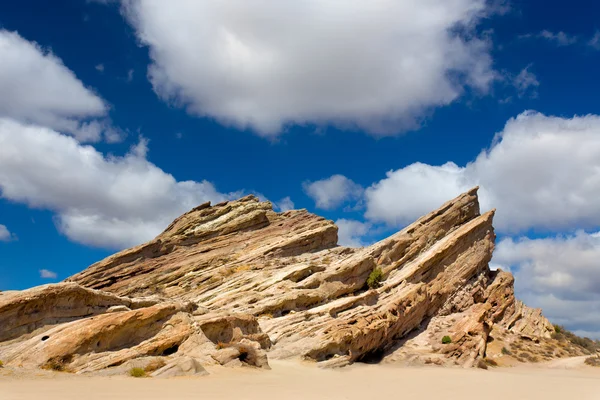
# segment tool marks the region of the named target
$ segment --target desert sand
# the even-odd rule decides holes
[[[600,369],[575,367],[577,362],[557,364],[552,368],[527,367],[497,368],[487,370],[454,368],[424,367],[403,367],[388,365],[371,365],[357,364],[343,369],[323,370],[310,365],[284,361],[273,361],[271,371],[246,368],[238,369],[223,368],[211,371],[211,375],[197,378],[175,378],[171,379],[116,377],[87,377],[70,374],[51,373],[34,376],[20,376],[5,370],[0,376],[0,399],[5,400],[57,400],[78,399],[93,400],[126,399],[161,400],[180,399],[358,399],[388,398],[399,399],[477,399],[496,400],[559,399],[598,400],[600,396]]]

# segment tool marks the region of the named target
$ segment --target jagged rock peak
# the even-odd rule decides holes
[[[523,341],[545,343],[557,347],[551,338],[552,326],[539,311],[530,309],[515,299],[512,274],[488,269],[494,247],[493,210],[481,215],[475,187],[384,240],[362,249],[337,246],[337,228],[332,222],[303,210],[274,213],[271,204],[250,196],[212,206],[207,202],[176,219],[164,232],[150,242],[116,254],[85,269],[65,283],[9,295],[0,295],[0,326],[9,326],[8,334],[0,338],[0,357],[8,364],[21,364],[36,367],[57,364],[72,371],[107,371],[113,374],[135,365],[163,362],[167,371],[203,373],[202,367],[216,364],[232,366],[246,364],[268,367],[267,358],[301,357],[330,367],[375,358],[382,362],[417,362],[473,366],[485,357],[507,357],[497,345]],[[25,310],[38,310],[25,320],[18,317]],[[543,353],[545,358],[560,356],[562,352]],[[451,343],[441,344],[446,335]]]

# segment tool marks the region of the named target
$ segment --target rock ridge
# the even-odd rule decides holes
[[[207,202],[176,218],[156,239],[101,260],[62,283],[0,295],[0,357],[6,365],[64,370],[80,373],[122,373],[133,365],[148,368],[160,363],[156,375],[205,374],[204,367],[249,365],[268,369],[268,359],[301,358],[314,361],[320,366],[333,367],[361,361],[396,362],[473,366],[490,359],[513,361],[499,346],[524,343],[544,360],[565,355],[547,348],[556,345],[552,339],[553,327],[540,311],[529,308],[515,298],[511,273],[488,269],[496,240],[492,223],[495,210],[481,214],[477,194],[475,187],[384,240],[363,248],[338,247],[335,223],[301,209],[275,213],[270,203],[251,196],[210,206]],[[382,276],[381,284],[369,287],[368,278],[378,268]],[[446,335],[451,343],[441,344]]]

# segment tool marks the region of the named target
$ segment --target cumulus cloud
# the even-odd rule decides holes
[[[41,269],[40,271],[39,269],[40,276],[41,278],[46,279],[55,279],[57,278],[57,274],[55,272],[45,269]]]
[[[328,210],[333,209],[341,205],[345,202],[351,200],[355,200],[361,197],[363,191],[363,187],[346,177],[338,174],[322,180],[311,182],[305,182],[303,186],[305,193],[315,201],[317,208]]]
[[[441,166],[432,166],[420,163],[416,163],[395,171],[388,172],[386,178],[376,183],[366,190],[365,196],[367,209],[365,215],[369,220],[382,221],[395,226],[405,225],[412,222],[422,215],[437,208],[445,202],[468,189],[470,184],[465,178],[464,169],[451,162],[449,162]]]
[[[56,130],[74,135],[81,141],[94,142],[101,140],[104,132],[114,141],[120,135],[105,117],[108,107],[102,99],[85,86],[63,63],[56,55],[33,42],[28,41],[15,32],[0,30],[0,94],[0,117],[6,117],[50,127]]]
[[[363,237],[368,234],[372,226],[371,223],[348,219],[339,219],[335,222],[338,227],[338,244],[343,246],[354,247],[362,247],[369,244],[364,241]]]
[[[274,207],[281,212],[283,212],[291,210],[295,207],[294,203],[289,196],[287,196],[277,202],[274,203]]]
[[[499,264],[502,268],[511,270],[516,275],[516,291],[531,306],[543,308],[545,313],[553,322],[566,325],[571,329],[600,338],[600,264],[600,234],[590,234],[580,231],[573,235],[538,239],[521,238],[516,240],[510,238],[502,240],[497,246],[494,255],[494,263]]]
[[[417,163],[388,173],[386,178],[376,183],[366,190],[366,215],[369,219],[386,222],[392,225],[406,224],[440,205],[445,201],[476,185],[481,186],[480,195],[483,209],[498,208],[495,224],[500,231],[513,234],[531,229],[554,231],[577,228],[592,229],[600,225],[600,204],[597,200],[600,196],[600,116],[591,115],[568,118],[552,117],[533,112],[526,112],[507,122],[503,131],[497,134],[490,148],[481,152],[475,160],[462,168],[450,162],[440,167]]]
[[[445,0],[365,1],[305,0],[286,2],[276,0],[190,1],[167,2],[160,0],[123,0],[123,12],[134,27],[141,42],[149,47],[152,62],[147,73],[156,93],[163,99],[184,107],[192,114],[214,118],[227,125],[252,129],[265,136],[277,135],[288,124],[334,125],[341,128],[362,129],[376,135],[392,135],[418,126],[420,119],[432,109],[453,103],[468,87],[484,94],[495,77],[488,43],[475,35],[475,27],[481,18],[496,10],[485,0]]]
[[[12,241],[16,239],[16,236],[8,230],[8,228],[4,225],[0,224],[0,242],[7,242]]]
[[[144,139],[123,157],[105,156],[90,146],[81,145],[73,138],[44,127],[23,124],[6,118],[0,118],[0,196],[9,200],[24,203],[32,207],[48,209],[56,211],[56,226],[70,239],[84,244],[117,249],[139,244],[152,238],[159,233],[177,216],[206,201],[220,202],[238,194],[225,194],[218,192],[211,182],[178,181],[171,175],[166,173],[146,159],[147,143]]]

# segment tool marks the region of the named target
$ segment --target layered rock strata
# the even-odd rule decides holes
[[[0,296],[0,358],[8,365],[57,368],[78,372],[111,371],[136,363],[146,365],[163,358],[165,371],[201,371],[196,365],[253,365],[268,368],[268,358],[300,358],[317,361],[321,366],[340,366],[359,361],[406,361],[470,366],[489,356],[488,344],[524,340],[540,343],[551,340],[553,326],[536,310],[530,309],[515,299],[511,274],[488,269],[494,246],[493,211],[480,214],[476,188],[451,201],[392,236],[369,247],[355,249],[337,246],[337,228],[332,222],[302,210],[274,213],[271,205],[252,196],[216,205],[204,204],[177,218],[164,232],[150,242],[116,254],[93,265],[63,283]],[[381,272],[381,284],[368,286],[367,280],[374,271]],[[442,344],[442,337],[449,336],[450,343]]]

